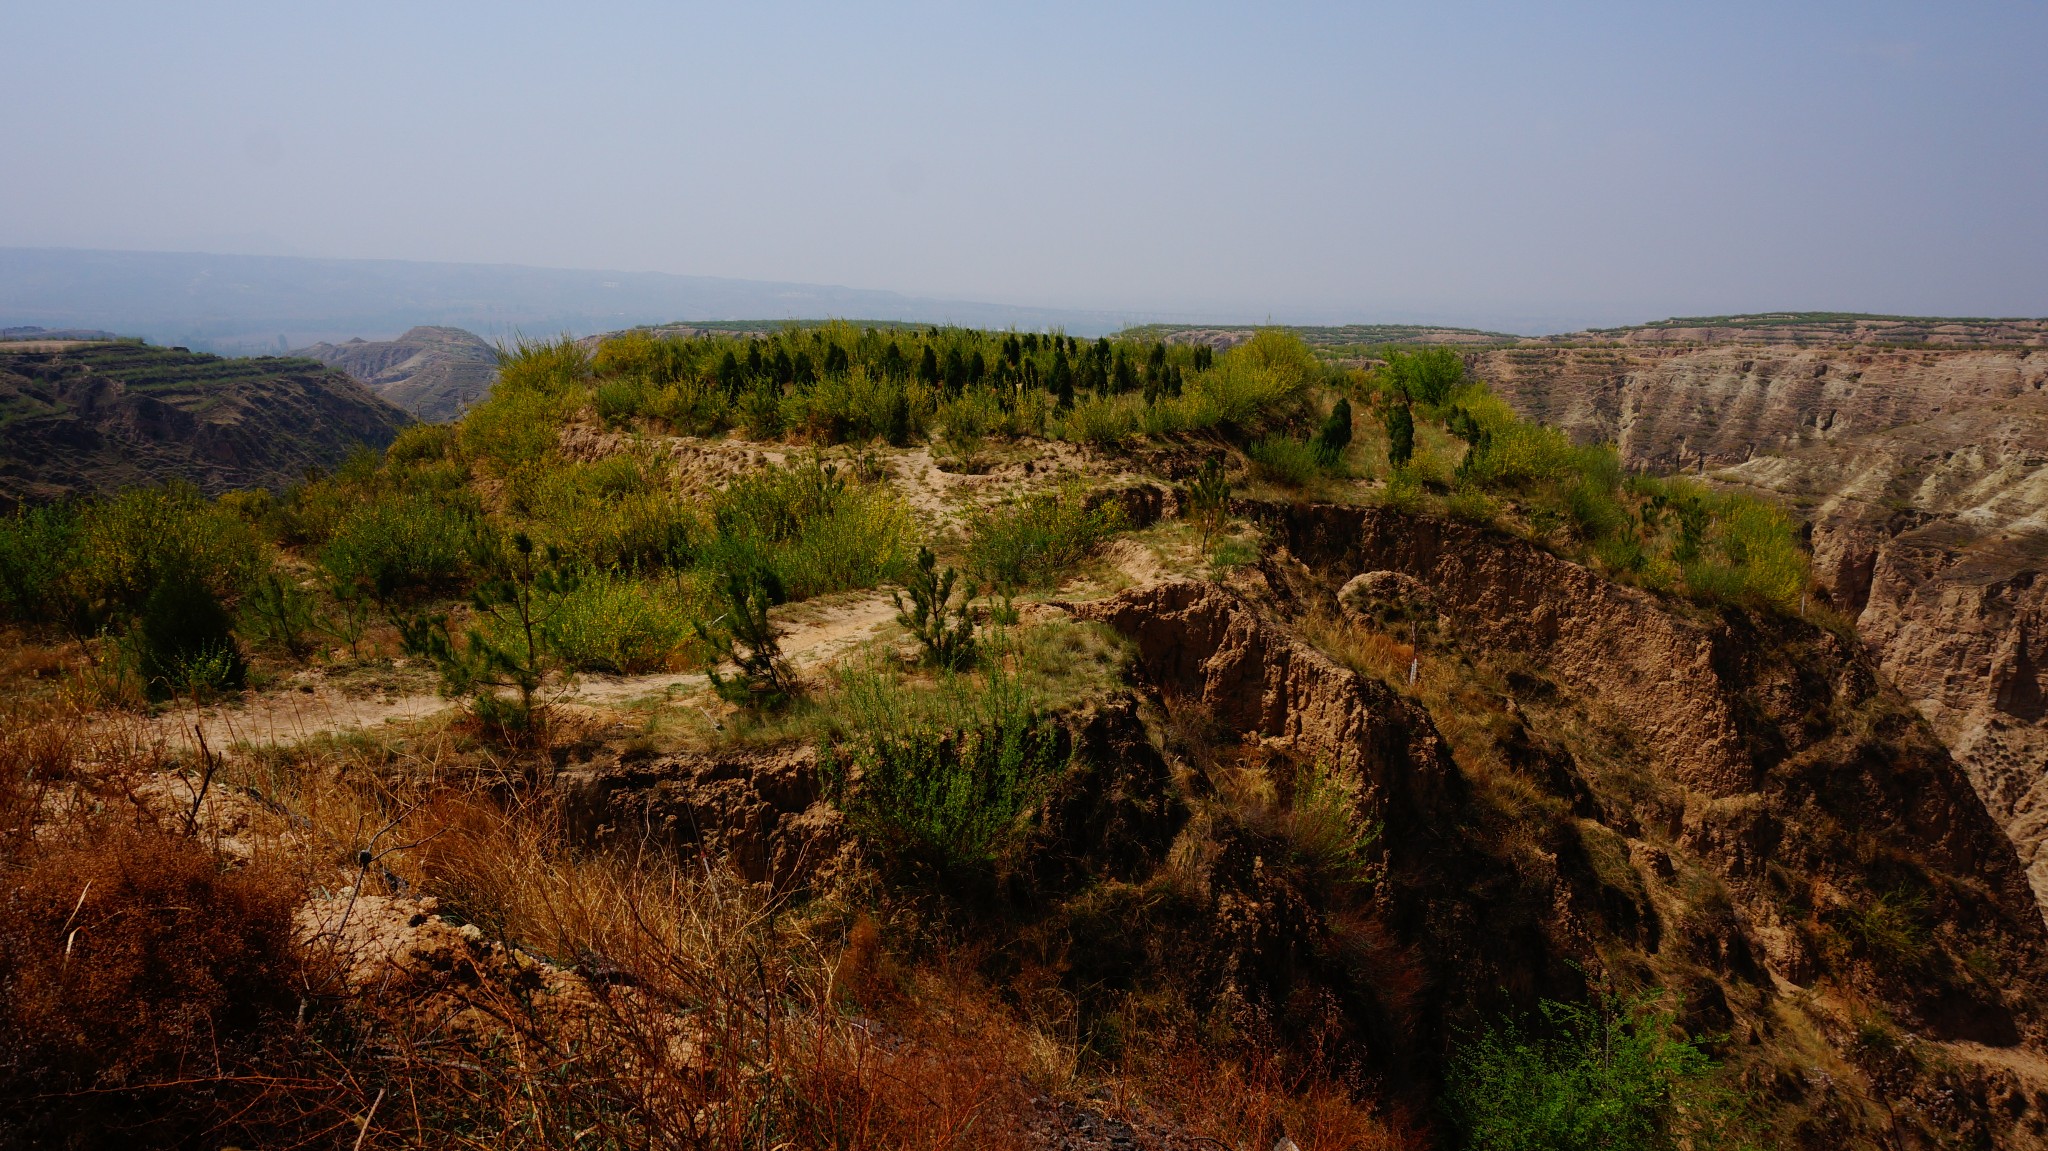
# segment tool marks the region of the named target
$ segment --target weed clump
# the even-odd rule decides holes
[[[1091,507],[1078,487],[1025,497],[997,507],[975,511],[967,522],[966,567],[985,586],[1008,591],[1051,584],[1124,527],[1121,506],[1109,501]]]
[[[1708,1082],[1717,1066],[1696,1041],[1676,1032],[1676,1013],[1662,1008],[1656,993],[1616,1002],[1603,993],[1587,1006],[1545,1000],[1541,1005],[1542,1024],[1532,1031],[1511,1023],[1495,1024],[1467,1043],[1454,1057],[1447,1090],[1447,1106],[1470,1148],[1506,1151],[1650,1151],[1699,1145],[1695,1140],[1724,1138],[1737,1117],[1733,1101]]]

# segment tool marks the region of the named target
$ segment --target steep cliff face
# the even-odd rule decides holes
[[[1132,638],[1144,680],[1166,699],[1193,702],[1270,763],[1319,764],[1338,773],[1363,825],[1381,829],[1384,873],[1368,911],[1345,913],[1288,886],[1272,866],[1232,878],[1212,829],[1206,882],[1264,931],[1264,953],[1287,961],[1263,976],[1276,1003],[1334,994],[1371,1066],[1392,1086],[1431,1064],[1463,1029],[1500,1008],[1610,980],[1680,989],[1693,1027],[1730,1036],[1724,1054],[1771,1103],[1790,1145],[1841,1146],[1959,1132],[1987,1147],[2040,1147],[2048,1088],[2048,934],[2011,846],[1926,723],[1883,683],[1865,650],[1817,626],[1738,613],[1700,618],[1522,543],[1470,526],[1371,508],[1253,507],[1279,545],[1253,589],[1171,582],[1072,607]],[[1420,631],[1421,684],[1391,682],[1338,658],[1347,640],[1376,630],[1338,590],[1368,571],[1436,619]],[[1229,942],[1221,930],[1180,952],[1192,973]]]
[[[0,502],[53,499],[72,494],[181,479],[211,494],[238,488],[283,485],[299,479],[309,467],[337,465],[359,446],[384,447],[411,419],[347,377],[310,361],[279,358],[229,359],[131,343],[89,343],[50,351],[15,352],[0,343]]]
[[[463,328],[418,325],[391,341],[352,340],[339,344],[320,343],[294,353],[340,369],[391,403],[424,421],[451,420],[487,393],[497,377],[497,353],[491,345]]]
[[[1879,657],[1881,669],[1932,723],[2029,863],[2035,888],[2048,907],[2048,714],[2048,585],[2039,578],[2048,555],[2048,356],[2028,348],[1943,351],[1860,348],[1501,349],[1474,357],[1476,369],[1522,410],[1588,439],[1612,439],[1631,465],[1691,470],[1784,497],[1809,518],[1818,575]]]

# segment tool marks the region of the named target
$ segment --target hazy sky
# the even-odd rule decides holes
[[[1687,314],[1789,307],[1949,314],[2048,315],[2048,3],[1786,3],[1063,5],[504,4],[118,4],[3,1],[0,82],[0,245],[105,247],[525,263],[818,282],[1020,304],[1241,314],[1249,318],[1461,321],[1529,330]]]

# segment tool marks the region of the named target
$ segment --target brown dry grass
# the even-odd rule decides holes
[[[1402,1127],[1377,1119],[1325,1079],[1282,1083],[1271,1070],[1249,1073],[1195,1047],[1141,1067],[1091,1068],[1075,1040],[1029,1015],[930,940],[892,943],[861,901],[813,895],[799,905],[741,881],[715,863],[651,851],[589,852],[570,841],[553,788],[548,750],[492,747],[455,725],[425,725],[403,736],[335,738],[243,753],[214,767],[169,755],[138,724],[52,707],[0,716],[0,1041],[0,1140],[116,1144],[410,1147],[997,1148],[1043,1145],[1032,1098],[1112,1082],[1159,1129],[1239,1142],[1278,1124],[1306,1148],[1403,1146]],[[398,893],[439,899],[442,912],[483,930],[465,949],[396,950],[365,967],[334,915],[385,916],[370,934],[410,940]]]

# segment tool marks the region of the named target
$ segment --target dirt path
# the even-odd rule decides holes
[[[438,715],[460,704],[432,693],[399,690],[367,695],[348,694],[320,680],[307,678],[281,689],[248,693],[239,700],[200,709],[175,709],[143,722],[143,736],[174,752],[196,751],[195,727],[204,732],[208,746],[216,750],[237,746],[289,745],[317,737],[407,724]],[[827,596],[775,609],[773,616],[782,627],[784,653],[800,674],[823,668],[882,632],[893,620],[896,609],[887,591],[865,591]],[[582,674],[552,701],[586,707],[615,708],[659,697],[680,699],[708,687],[708,678],[700,672],[625,676]]]

